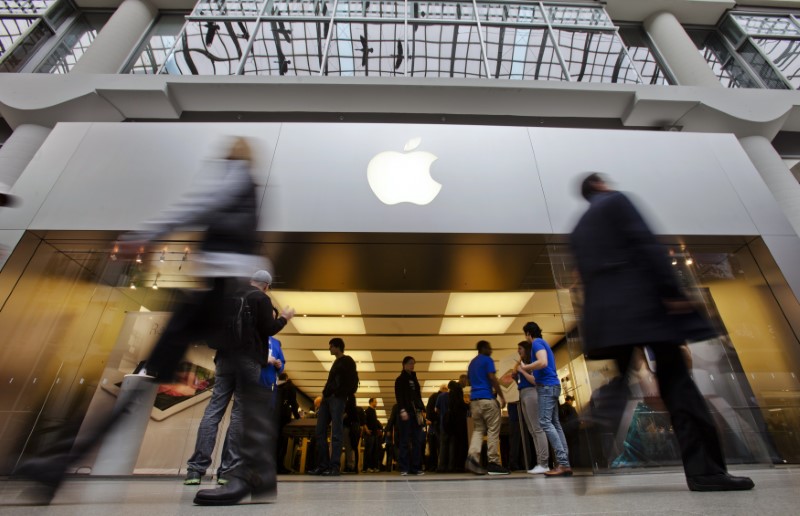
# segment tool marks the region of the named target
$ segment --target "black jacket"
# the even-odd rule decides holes
[[[287,424],[292,418],[296,419],[300,419],[299,410],[299,405],[297,399],[297,389],[290,380],[278,386],[278,392],[280,403],[280,418],[281,424]]]
[[[374,434],[378,430],[382,428],[381,422],[377,419],[377,414],[375,410],[371,407],[367,407],[364,412],[365,412],[365,423],[367,427]]]
[[[344,355],[335,360],[329,373],[328,378],[323,390],[323,397],[326,398],[330,397],[345,398],[352,395],[357,391],[358,385],[358,378],[356,364],[354,360],[348,355]]]
[[[404,369],[395,381],[395,394],[398,406],[407,411],[409,415],[413,415],[416,410],[424,410],[425,408],[421,398],[420,385],[417,379],[416,373],[407,373]]]
[[[585,353],[593,358],[602,358],[606,349],[617,346],[635,346],[647,344],[679,343],[713,337],[715,333],[710,324],[697,312],[678,316],[669,314],[664,304],[664,299],[686,299],[665,248],[659,243],[639,212],[625,195],[617,191],[594,194],[590,199],[590,205],[570,235],[570,244],[584,287],[584,301],[582,321],[582,335]]]
[[[262,365],[266,365],[268,354],[268,338],[277,334],[286,326],[287,322],[285,318],[281,317],[276,318],[271,299],[262,291],[253,285],[249,285],[240,291],[247,296],[247,303],[255,315],[255,323],[257,335],[257,339],[249,353],[254,358],[258,360]]]

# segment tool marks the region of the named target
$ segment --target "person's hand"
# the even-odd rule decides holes
[[[270,361],[270,362],[276,369],[280,369],[282,366],[282,361],[279,359],[273,357]]]
[[[501,409],[505,408],[506,404],[506,401],[503,394],[502,393],[498,393],[498,397],[500,401],[500,407]]]
[[[287,322],[292,319],[295,314],[295,309],[294,309],[290,307],[285,307],[281,312],[280,316],[284,318]]]
[[[404,409],[402,409],[399,414],[402,421],[407,421],[409,420],[409,416],[408,412]]]
[[[523,366],[520,364],[517,369],[517,372],[521,373],[525,373],[526,372]]]

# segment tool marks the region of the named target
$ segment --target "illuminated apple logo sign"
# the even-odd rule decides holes
[[[431,178],[430,167],[438,158],[432,153],[421,151],[412,152],[420,145],[422,139],[418,137],[408,141],[404,147],[404,153],[389,151],[379,153],[371,159],[368,165],[368,181],[372,190],[381,202],[388,205],[393,205],[404,202],[420,205],[427,205],[438,195],[442,185]]]

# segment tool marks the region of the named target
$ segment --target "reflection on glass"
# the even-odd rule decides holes
[[[486,77],[486,72],[482,57],[480,43],[477,26],[467,25],[449,25],[415,24],[409,23],[408,43],[410,47],[408,69],[409,75],[419,77]]]
[[[763,82],[767,88],[774,89],[788,89],[788,87],[780,76],[765,57],[761,54],[753,43],[746,41],[739,50],[739,53],[743,59]]]
[[[545,23],[546,21],[538,4],[518,4],[496,3],[478,3],[478,16],[481,21],[510,22],[517,23]]]
[[[110,16],[110,14],[93,13],[82,15],[69,29],[58,45],[45,60],[36,71],[42,73],[53,73],[57,74],[68,73],[87,50]]]
[[[399,19],[404,19],[405,15],[405,2],[401,0],[375,1],[360,0],[340,0],[337,5],[336,17],[357,17],[376,18]]]
[[[35,22],[27,36],[20,40],[17,46],[0,56],[0,72],[19,72],[28,60],[41,46],[46,41],[54,35],[47,25],[39,21]]]
[[[12,18],[8,19],[0,19],[0,59],[11,47],[28,29],[36,20],[36,18]]]
[[[788,81],[789,80],[795,89],[800,88],[800,63],[797,61],[800,56],[800,40],[782,39],[753,38],[753,40],[762,50]]]
[[[627,49],[630,57],[638,68],[644,83],[654,85],[666,85],[670,84],[662,67],[651,48],[647,39],[644,31],[641,26],[632,26],[619,28],[619,35]]]
[[[379,24],[357,23],[336,23],[327,63],[327,73],[343,76],[388,76],[403,75],[405,67],[404,30],[404,23],[385,23]]]
[[[185,27],[180,41],[165,66],[164,73],[173,74],[200,75],[229,75],[236,74],[251,32],[255,26],[253,22],[237,21],[214,21],[210,20],[205,22],[188,22]]]
[[[507,79],[562,80],[566,79],[546,29],[542,28],[528,28],[500,26],[485,26],[487,55],[489,62],[491,76],[495,78]]]
[[[579,25],[605,27],[612,27],[613,24],[606,14],[604,10],[600,8],[571,6],[550,5],[546,7],[551,24],[556,25]]]
[[[328,16],[330,11],[333,10],[334,0],[275,0],[267,14],[278,16]]]
[[[414,2],[408,1],[408,7],[409,11],[408,15],[409,23],[414,19],[426,20],[475,20],[473,3],[469,2],[430,2],[426,1]]]
[[[725,46],[716,32],[706,31],[687,31],[702,55],[723,86],[730,88],[759,88],[758,83],[743,68]]]
[[[200,16],[218,15],[219,16],[230,16],[243,15],[254,16],[258,14],[266,0],[201,0],[196,6],[193,14]]]
[[[162,15],[149,35],[137,59],[130,69],[130,73],[141,74],[156,74],[160,68],[162,64],[164,64],[180,33],[184,23],[184,17],[181,15]]]
[[[306,22],[272,21],[261,25],[254,41],[253,46],[244,66],[243,74],[301,76],[316,75],[320,73],[322,58],[330,23],[326,21]]]
[[[777,35],[800,36],[800,30],[792,21],[788,16],[770,16],[748,15],[735,14],[730,17],[737,21],[748,35]]]
[[[553,31],[572,80],[580,82],[603,82],[636,84],[640,82],[636,71],[628,58],[620,41],[613,33],[563,30],[565,29],[554,29]]]
[[[0,14],[10,13],[15,14],[43,14],[51,5],[55,4],[58,0],[0,0]]]

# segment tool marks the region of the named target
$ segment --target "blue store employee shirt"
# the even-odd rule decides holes
[[[554,355],[549,345],[542,338],[536,338],[532,344],[532,360],[536,361],[536,353],[540,350],[546,350],[548,364],[544,369],[534,370],[532,373],[537,385],[561,385],[556,370],[556,365]]]
[[[261,368],[260,382],[262,385],[273,388],[277,383],[278,375],[285,370],[285,359],[281,347],[280,341],[273,337],[269,337],[269,345],[272,357],[281,360],[282,364],[280,370],[277,370],[273,365],[269,364]]]
[[[492,386],[488,378],[488,373],[496,373],[494,362],[490,356],[479,354],[470,362],[468,369],[468,376],[471,387],[470,400],[489,399],[495,398],[492,391]]]

